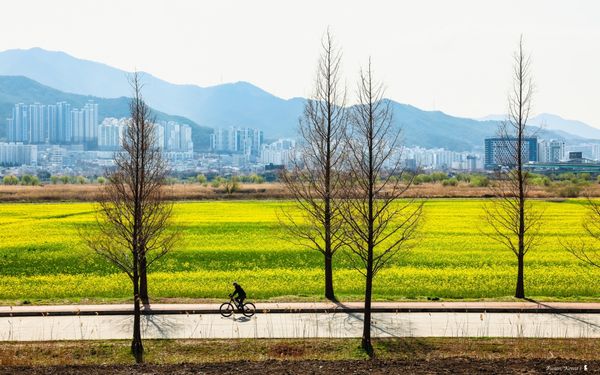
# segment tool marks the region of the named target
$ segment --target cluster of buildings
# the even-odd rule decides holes
[[[69,103],[64,102],[48,105],[36,103],[28,105],[21,103],[15,105],[8,120],[7,143],[0,143],[0,165],[7,167],[24,165],[38,167],[60,172],[70,169],[80,168],[79,172],[90,170],[101,173],[103,168],[111,165],[114,152],[120,149],[129,119],[105,118],[99,121],[99,105],[90,100],[81,108],[72,108]],[[172,164],[173,170],[183,172],[187,171],[224,173],[231,172],[259,172],[268,166],[289,167],[299,152],[295,139],[281,139],[266,144],[263,131],[255,128],[234,126],[216,129],[210,136],[210,150],[206,153],[195,153],[192,138],[192,128],[188,125],[170,121],[159,121],[154,124],[156,128],[156,144]],[[389,163],[401,162],[407,169],[430,171],[475,171],[509,166],[517,144],[514,138],[486,138],[483,153],[471,152],[455,152],[441,148],[429,149],[418,147],[407,147],[397,151]],[[594,160],[600,160],[600,144],[591,143],[568,147],[561,139],[540,140],[535,137],[525,138],[522,147],[522,160],[531,171],[588,171],[596,168],[600,173],[600,165]]]
[[[600,145],[596,144],[567,146],[563,140],[539,140],[535,137],[524,138],[521,149],[522,160],[526,169],[538,173],[586,172],[596,174],[600,173]],[[517,144],[516,138],[487,138],[485,142],[485,169],[492,170],[504,167],[510,167],[515,165],[515,152]]]
[[[295,157],[296,149],[296,142],[292,139],[281,139],[270,144],[262,146],[260,157],[260,162],[266,165],[271,165],[269,164],[288,166],[292,163]]]
[[[600,144],[596,143],[580,143],[576,145],[567,145],[565,148],[565,153],[567,154],[571,152],[581,152],[583,158],[585,158],[593,160],[600,161]]]
[[[0,164],[7,166],[16,166],[25,164],[28,165],[35,165],[37,162],[37,145],[25,145],[22,143],[0,143]]]
[[[211,138],[211,152],[219,154],[218,158],[211,156],[206,156],[206,164],[225,171],[259,171],[267,166],[291,167],[294,160],[300,151],[297,147],[296,140],[285,138],[266,144],[262,144],[262,133],[257,129],[232,128],[225,129],[216,129]],[[474,171],[483,169],[483,156],[473,152],[454,152],[442,148],[434,149],[428,149],[417,147],[399,149],[389,160],[390,166],[400,161],[404,167],[410,170],[439,171]],[[260,153],[255,155],[258,145],[253,139],[261,139]]]
[[[226,128],[217,128],[211,136],[210,141],[210,148],[212,152],[221,153],[225,153],[240,154],[246,157],[247,161],[255,160],[260,157],[262,146],[264,142],[264,136],[263,131],[255,128],[230,127]]]
[[[18,166],[22,165],[48,167],[57,171],[74,167],[78,164],[83,164],[86,168],[103,167],[110,163],[115,151],[120,150],[124,132],[130,119],[105,118],[100,123],[98,104],[90,101],[80,109],[71,107],[69,103],[64,102],[48,105],[36,103],[28,105],[22,103],[16,104],[12,110],[12,117],[7,119],[7,143],[0,143],[0,166]],[[167,159],[173,161],[184,161],[193,159],[192,129],[189,125],[163,121],[156,123],[156,142]]]
[[[556,163],[565,161],[565,142],[561,140],[540,140],[536,137],[527,137],[523,139],[521,150],[522,159],[523,163]],[[509,166],[515,163],[515,151],[518,144],[516,138],[507,138],[498,137],[494,138],[489,138],[485,139],[485,169],[494,169],[500,166]]]
[[[154,124],[155,128],[156,140],[157,146],[166,154],[169,159],[189,159],[193,158],[193,151],[192,130],[190,126],[171,121],[159,121]],[[127,118],[115,119],[117,118],[105,118],[98,126],[98,141],[97,145],[99,151],[116,151],[120,149],[125,131],[130,120]]]
[[[407,147],[398,150],[388,161],[389,166],[396,165],[399,161],[403,166],[409,170],[440,171],[474,171],[483,169],[483,159],[480,154],[472,152],[455,152],[441,148],[433,149],[429,149],[418,147]],[[262,147],[260,162],[266,165],[270,164],[288,166],[290,165],[298,151],[296,147],[296,141],[292,139],[281,139]]]
[[[52,105],[48,105],[36,103],[28,105],[21,103],[15,105],[12,111],[12,117],[8,119],[8,142],[21,142],[25,144],[76,144],[83,145],[87,148],[93,149],[97,141],[98,113],[98,105],[91,100],[80,109],[71,107],[70,103],[60,102]]]
[[[273,167],[280,169],[284,167],[290,167],[295,157],[296,150],[296,141],[292,139],[279,139],[271,143],[265,143],[263,133],[260,129],[230,127],[225,129],[215,129],[210,140],[210,153],[198,153],[196,162],[200,172],[205,173],[227,174],[234,173],[261,173]]]
[[[427,149],[419,147],[407,148],[403,149],[400,156],[403,161],[406,168],[410,170],[418,170],[416,169],[446,171],[450,170],[465,171],[475,171],[483,168],[482,156],[476,153],[464,152],[457,152],[446,150],[442,148],[434,149]]]

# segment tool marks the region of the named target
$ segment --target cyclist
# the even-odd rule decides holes
[[[233,293],[228,296],[233,297],[235,298],[233,299],[237,302],[239,310],[242,310],[243,306],[243,301],[247,298],[246,293],[242,287],[236,282],[232,282],[235,289]]]

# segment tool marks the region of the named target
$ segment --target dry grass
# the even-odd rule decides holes
[[[287,199],[292,198],[281,183],[265,183],[263,184],[241,184],[239,190],[230,194],[226,193],[223,188],[215,188],[198,184],[177,184],[168,187],[170,198],[176,200],[262,199]],[[24,186],[0,185],[0,202],[26,202],[49,201],[94,201],[101,186],[96,184],[76,185],[63,185]],[[492,191],[486,187],[473,187],[463,184],[456,186],[443,186],[438,183],[432,183],[413,186],[409,189],[407,196],[437,198],[479,198],[492,196]],[[533,198],[557,198],[556,193],[542,187],[532,187],[529,195]],[[586,194],[596,197],[600,197],[600,185],[595,184],[586,189]]]
[[[101,185],[96,184],[74,185],[62,185],[27,186],[22,186],[0,185],[0,202],[12,202],[63,201],[94,201],[96,198]],[[287,195],[282,185],[278,184],[253,184],[241,185],[239,191],[228,195],[222,188],[215,188],[198,184],[175,184],[167,187],[168,193],[171,199],[176,200],[232,199],[237,199],[286,198]]]
[[[329,361],[366,359],[365,354],[359,349],[360,339],[311,339],[307,340],[271,339],[241,339],[239,340],[145,340],[145,356],[147,363],[158,364],[233,362],[242,360],[263,361],[276,359],[293,360],[324,360]],[[540,359],[597,360],[600,347],[600,339],[519,339],[493,338],[489,339],[463,338],[395,338],[374,340],[378,358],[385,360],[433,361],[437,359],[454,358],[465,358],[481,360],[523,360]],[[112,340],[108,341],[89,341],[6,343],[0,343],[0,366],[47,366],[70,365],[128,364],[132,361],[129,349],[130,342],[125,340]]]

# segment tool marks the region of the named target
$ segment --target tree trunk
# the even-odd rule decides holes
[[[148,287],[147,278],[147,272],[146,257],[141,255],[140,264],[140,299],[143,305],[149,305]]]
[[[515,295],[516,298],[525,298],[524,287],[524,266],[525,244],[525,198],[526,200],[524,187],[525,183],[524,177],[520,164],[518,171],[519,185],[519,219],[518,242],[518,268],[517,283]],[[520,157],[518,162],[521,162]],[[519,147],[519,152],[521,151]]]
[[[143,363],[143,347],[141,335],[141,314],[140,303],[139,282],[138,263],[136,259],[134,259],[133,281],[134,293],[134,314],[133,337],[131,346],[131,350],[137,364]],[[134,258],[138,258],[135,255]]]
[[[371,341],[371,303],[373,276],[374,258],[374,225],[375,223],[373,209],[374,211],[374,194],[375,184],[373,139],[374,139],[373,124],[373,115],[372,103],[369,103],[369,111],[368,152],[368,185],[368,224],[366,275],[365,300],[365,306],[363,330],[362,343],[363,350],[373,359],[374,353]],[[369,92],[371,92],[370,81],[369,82]]]
[[[332,253],[326,253],[325,256],[325,297],[332,301],[336,300],[334,293],[332,270]]]
[[[524,287],[524,255],[519,253],[518,258],[518,269],[517,282],[515,296],[517,298],[521,298],[521,299],[525,298]]]
[[[325,252],[325,297],[331,301],[335,301],[334,289],[333,288],[332,265],[332,246],[331,225],[332,215],[330,189],[331,191],[330,182],[331,184],[330,177],[331,177],[330,170],[330,142],[328,137],[327,146],[327,154],[326,158],[327,168],[325,172],[325,188],[326,190],[324,202],[325,205],[324,210]],[[328,132],[330,132],[330,124],[328,124]]]
[[[371,341],[371,306],[372,284],[373,278],[372,265],[369,265],[367,269],[366,278],[365,298],[364,313],[363,333],[362,338],[361,345],[364,351],[372,358],[374,355],[374,353]]]

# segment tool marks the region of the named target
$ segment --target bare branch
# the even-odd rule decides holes
[[[283,212],[279,215],[280,221],[288,230],[292,241],[304,247],[317,250],[325,256],[326,294],[327,298],[333,298],[333,288],[331,278],[331,264],[327,263],[340,247],[341,243],[338,238],[342,221],[339,206],[341,187],[341,172],[345,158],[344,141],[347,125],[347,115],[345,105],[345,90],[341,85],[340,70],[342,53],[336,46],[328,29],[321,42],[321,55],[318,63],[315,81],[315,91],[311,98],[307,100],[302,118],[299,123],[298,157],[294,160],[292,169],[282,174],[282,180],[296,203],[296,207],[302,213],[301,217],[294,217],[288,212]]]
[[[501,123],[498,130],[497,158],[502,166],[498,171],[492,187],[495,197],[484,205],[484,219],[492,229],[491,233],[485,234],[510,250],[516,255],[518,262],[517,284],[515,296],[519,298],[524,298],[524,257],[537,243],[543,212],[535,208],[529,198],[530,175],[523,167],[528,159],[530,133],[527,124],[532,108],[532,100],[534,89],[531,76],[531,60],[525,50],[522,36],[514,56],[513,85],[508,97],[508,114],[506,120]]]
[[[115,170],[107,173],[107,181],[97,198],[96,211],[96,232],[79,232],[89,248],[106,259],[134,280],[134,273],[140,275],[141,299],[147,300],[147,289],[145,285],[147,270],[152,264],[170,251],[178,237],[177,232],[170,229],[173,206],[173,202],[167,201],[165,191],[165,180],[168,170],[158,143],[157,129],[149,108],[143,99],[141,92],[143,86],[139,74],[134,73],[130,78],[133,95],[130,101],[130,120],[124,132],[121,151],[115,153],[114,161],[116,166]]]

